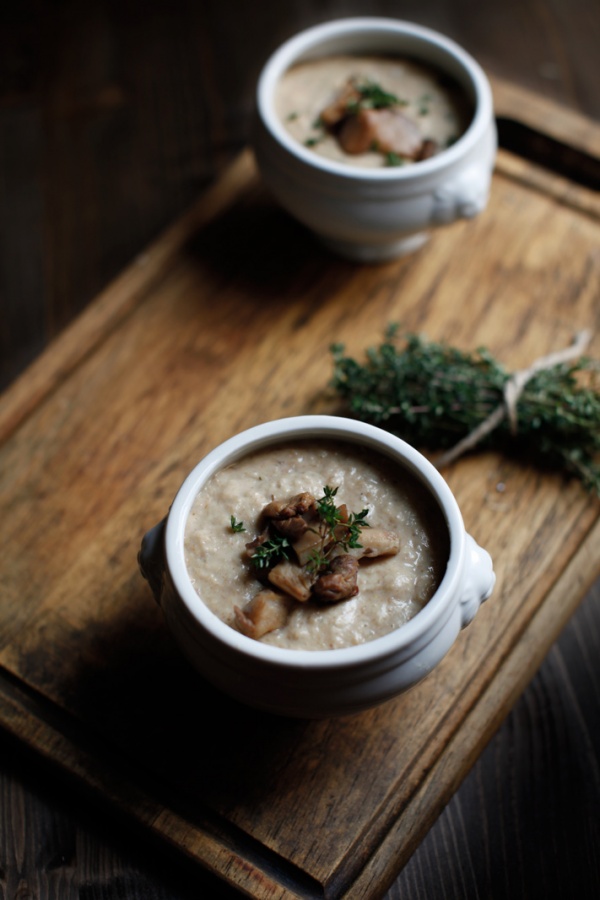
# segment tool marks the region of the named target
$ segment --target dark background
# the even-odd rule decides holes
[[[600,0],[406,0],[398,2],[193,0],[56,0],[14,3],[0,11],[0,388],[9,385],[44,348],[145,245],[195,200],[247,141],[256,77],[268,54],[284,39],[306,26],[345,15],[390,15],[433,27],[456,39],[491,72],[600,120]],[[388,894],[388,900],[453,898],[597,898],[600,892],[600,586],[595,587],[504,724]],[[0,897],[78,898],[82,900],[182,900],[217,896],[196,871],[153,846],[0,734]]]

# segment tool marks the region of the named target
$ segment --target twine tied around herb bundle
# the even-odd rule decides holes
[[[434,461],[435,466],[439,469],[451,463],[483,441],[506,417],[509,422],[510,432],[514,437],[518,432],[518,421],[517,406],[523,390],[532,377],[542,370],[549,369],[577,358],[582,355],[591,339],[591,331],[586,329],[577,333],[572,344],[568,347],[541,357],[536,360],[527,368],[514,372],[505,384],[503,402],[499,404],[493,412],[464,438]]]

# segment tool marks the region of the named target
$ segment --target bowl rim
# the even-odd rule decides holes
[[[487,130],[493,115],[493,100],[490,84],[482,68],[472,56],[452,39],[432,29],[402,19],[363,16],[338,19],[312,26],[294,35],[278,47],[267,60],[260,73],[256,90],[256,107],[259,118],[273,139],[293,157],[314,170],[346,180],[363,180],[368,182],[411,181],[430,176],[455,164],[471,151]],[[455,143],[434,156],[411,166],[403,167],[366,168],[325,158],[305,147],[289,134],[273,108],[273,93],[280,76],[306,52],[333,38],[354,35],[361,32],[366,35],[387,34],[412,37],[423,44],[440,50],[459,65],[472,87],[475,99],[475,107],[473,117],[468,127]]]
[[[193,468],[179,489],[168,513],[165,531],[166,565],[179,598],[194,621],[225,648],[252,659],[293,669],[326,669],[351,667],[372,660],[383,660],[401,651],[405,651],[442,626],[455,599],[462,574],[466,535],[461,513],[449,486],[435,467],[418,451],[406,442],[379,427],[348,418],[328,415],[307,415],[271,420],[242,431],[218,445]],[[395,630],[373,640],[348,647],[319,650],[283,648],[266,644],[243,635],[224,622],[206,606],[192,584],[186,568],[184,547],[185,525],[196,494],[216,471],[250,453],[294,438],[348,442],[370,447],[405,466],[427,486],[438,503],[448,528],[450,548],[446,571],[438,588],[426,605],[409,621]]]

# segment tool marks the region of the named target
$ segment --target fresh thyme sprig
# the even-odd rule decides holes
[[[357,99],[350,99],[346,105],[347,113],[355,114],[364,109],[381,109],[401,105],[406,105],[406,101],[402,100],[392,93],[387,91],[375,82],[369,81],[355,82],[353,86],[359,95]]]
[[[395,339],[395,328],[390,328],[382,345],[367,351],[364,364],[345,355],[343,345],[332,345],[334,368],[332,384],[349,412],[358,418],[378,425],[405,438],[412,444],[434,450],[452,447],[475,430],[505,403],[505,390],[512,377],[485,348],[469,353],[410,334],[399,347]],[[509,416],[501,413],[494,428],[482,437],[477,446],[520,451],[551,467],[561,469],[579,478],[587,488],[600,494],[600,367],[597,363],[581,355],[577,360],[535,370],[523,387],[515,405],[516,429],[512,428]]]
[[[405,165],[406,159],[393,151],[389,151],[385,153],[385,162],[386,166],[391,167],[397,167]]]
[[[308,564],[309,571],[317,572],[326,566],[334,548],[340,546],[346,553],[349,549],[362,548],[359,540],[362,529],[370,525],[366,520],[369,510],[365,508],[358,513],[349,513],[336,506],[335,499],[338,491],[338,487],[333,488],[326,485],[323,489],[323,496],[316,501],[317,509],[321,525],[320,529],[311,529],[321,537],[320,547],[312,551]]]
[[[317,506],[317,510],[321,519],[328,527],[332,531],[339,522],[341,517],[341,513],[337,508],[335,504],[335,498],[338,491],[338,487],[332,488],[326,485],[323,489],[323,496],[316,501]]]
[[[252,564],[257,568],[263,570],[271,567],[283,559],[289,561],[290,555],[291,545],[287,537],[275,534],[254,549],[251,558]]]

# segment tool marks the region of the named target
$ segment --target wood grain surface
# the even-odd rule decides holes
[[[222,84],[205,91],[213,97],[192,114],[191,96],[183,91],[176,105],[169,102],[181,85],[184,71],[219,69],[218,61],[207,52],[194,58],[184,26],[195,36],[202,30],[206,49],[208,36],[224,32],[215,6],[206,3],[200,11],[182,3],[177,18],[161,4],[147,4],[142,21],[135,4],[122,4],[119,10],[109,4],[91,4],[85,15],[72,4],[57,4],[57,19],[50,34],[56,43],[46,57],[38,55],[40,45],[51,46],[41,39],[42,25],[47,26],[46,13],[30,6],[31,19],[19,21],[18,10],[10,23],[12,36],[18,35],[11,66],[7,66],[8,90],[4,90],[3,135],[10,137],[2,142],[5,169],[18,177],[4,182],[4,222],[10,219],[12,226],[5,248],[4,282],[3,329],[8,351],[2,357],[10,379],[22,368],[24,359],[31,359],[50,334],[56,333],[134,253],[140,252],[153,233],[186,206],[206,176],[198,174],[208,157],[208,177],[220,169],[233,150],[243,142],[249,92],[239,91],[239,77],[253,53],[257,54],[262,42],[275,42],[297,27],[332,14],[325,3],[316,16],[298,8],[287,12],[285,28],[280,13],[268,4],[258,11],[258,21],[249,25],[249,16],[234,3],[229,9],[239,17],[228,37],[233,41],[239,30],[254,28],[257,35],[253,49],[245,44],[232,71]],[[597,637],[597,592],[590,597],[516,710],[469,780],[390,891],[390,896],[530,896],[549,896],[549,885],[562,884],[564,897],[577,890],[578,896],[595,896],[594,885],[598,885],[598,863],[593,849],[597,840],[598,781],[596,777],[598,740],[597,673],[589,651]],[[168,876],[148,862],[148,843],[118,828],[113,817],[94,806],[94,817],[105,824],[100,828],[86,816],[87,801],[74,795],[65,799],[63,787],[52,789],[47,778],[7,743],[8,774],[4,780],[3,827],[3,868],[6,897],[27,889],[45,896],[94,896],[196,896],[196,876],[177,863],[177,875],[170,864]],[[565,297],[560,316],[535,336],[520,335],[511,343],[516,323],[503,321],[504,335],[495,335],[495,347],[511,361],[518,363],[541,343],[566,336],[573,322],[568,298],[585,309],[593,309],[593,283],[598,270],[592,262],[583,278],[581,267],[587,245],[586,226],[593,231],[594,200],[583,194],[573,206],[573,193],[559,180],[548,179],[545,173],[528,169],[529,185],[536,181],[532,195],[545,197],[547,203],[526,209],[528,249],[523,263],[517,235],[503,247],[502,260],[496,264],[492,279],[499,297],[514,283],[521,297],[536,297],[537,309],[531,313],[531,321],[536,323],[546,294]],[[84,366],[88,352],[94,356],[98,340],[109,330],[115,330],[111,348],[102,358],[109,368],[141,348],[154,348],[151,338],[140,330],[131,346],[119,346],[119,328],[134,314],[136,305],[151,286],[143,273],[153,266],[153,257],[141,256],[135,269],[126,272],[127,285],[119,292],[110,287],[80,330],[63,333],[60,357],[67,368],[55,367],[48,382],[48,356],[30,372],[36,393],[28,408],[20,404],[27,394],[17,381],[18,394],[11,392],[3,421],[12,432],[50,394],[62,395],[64,405],[40,417],[38,423],[44,430],[36,445],[36,460],[45,461],[55,453],[50,471],[38,473],[32,484],[11,485],[10,491],[20,490],[30,509],[39,507],[73,471],[74,459],[58,459],[60,443],[70,428],[75,436],[88,420],[67,408],[76,395],[60,391],[63,382],[76,370],[86,371],[85,387],[95,398],[107,373],[100,365]],[[525,38],[513,27],[510,56],[499,53],[495,64],[506,67],[534,88],[557,94],[591,113],[598,96],[586,90],[585,46],[594,34],[592,10],[583,5],[579,19],[563,12],[557,3],[542,9],[533,5],[521,5],[517,14],[503,6],[502,13],[489,12],[493,21],[530,26],[527,53],[519,57],[519,49]],[[140,435],[132,435],[126,412],[108,404],[102,407],[104,417],[110,413],[112,427],[101,432],[101,420],[87,434],[88,464],[98,463],[111,488],[99,503],[90,501],[81,511],[81,533],[66,557],[74,561],[74,572],[63,580],[66,593],[86,565],[77,561],[78,550],[85,545],[84,534],[91,517],[110,515],[135,478],[134,471],[119,471],[118,462],[124,452],[117,439],[124,424],[138,475],[142,466],[155,466],[167,439],[156,423],[149,429],[143,424]],[[198,335],[195,341],[185,342],[187,355],[168,376],[184,383],[186,365],[195,365],[200,376],[196,389],[198,405],[210,410],[211,395],[227,385],[231,372],[226,349]],[[483,18],[463,16],[468,4],[455,4],[451,12],[432,5],[428,22],[462,38],[466,45],[475,35],[478,45],[468,47],[479,56],[506,44],[506,32],[485,27]],[[135,103],[119,102],[119,92],[105,89],[113,74],[117,83],[126,69],[119,70],[114,61],[123,61],[122,48],[127,48],[129,72],[154,72],[161,51],[177,59],[182,68],[162,66],[163,79],[138,79]],[[12,536],[16,550],[10,552],[23,576],[29,574],[29,560],[37,556],[35,525],[24,516],[22,536]],[[284,258],[267,293],[272,310],[279,292],[287,292],[284,264],[298,264],[307,248],[301,242],[292,255],[284,234],[280,238]],[[51,558],[62,552],[60,521],[66,509],[59,504],[47,525],[54,533],[44,554],[45,574],[55,580],[59,560]],[[296,288],[295,303],[303,290],[311,298],[311,316],[319,322],[319,292],[311,293],[312,280],[323,276],[323,261],[317,252]],[[390,275],[374,294],[381,324],[384,312],[398,309],[399,278]],[[200,255],[202,277],[216,292],[240,259],[224,253],[208,273]],[[450,337],[467,341],[479,333],[487,335],[481,297],[474,299],[479,320],[466,332],[449,317],[444,323]],[[44,685],[52,685],[54,665],[49,663],[48,650],[30,646],[29,661],[40,669],[39,676]],[[540,236],[547,222],[555,223],[549,212],[555,204],[569,208],[572,223],[554,235]],[[32,573],[29,597],[35,596],[46,610],[55,604],[58,589],[48,595],[41,571]],[[553,278],[542,266],[545,254],[562,254],[565,236],[573,252]],[[324,297],[339,295],[348,282],[347,273],[329,275],[322,289]],[[519,161],[505,156],[503,174],[512,185],[522,184],[523,172]],[[541,64],[535,54],[550,46],[554,51],[554,80],[540,74]],[[286,387],[269,383],[259,386],[267,391],[264,402],[284,404]],[[182,304],[190,303],[188,280],[167,280]],[[235,330],[236,352],[249,355],[242,316]],[[444,274],[459,286],[458,261],[446,256]],[[164,115],[173,127],[161,130],[161,141],[148,142],[147,137]],[[17,609],[16,621],[9,626],[7,638],[12,643],[23,623],[24,609]],[[68,616],[61,624],[63,635],[76,633],[83,623]],[[364,303],[365,278],[351,278],[353,295]],[[206,124],[212,140],[208,154],[195,142]],[[77,472],[84,495],[92,486],[82,460]],[[121,176],[138,194],[112,190],[113,180]],[[228,308],[233,308],[249,288],[242,277]],[[221,97],[236,94],[236,101],[228,108],[231,118],[224,116]],[[218,311],[211,312],[210,322],[229,334]],[[17,449],[8,462],[15,473],[23,469]],[[42,93],[46,124],[42,130],[36,110]],[[364,343],[356,341],[353,348],[361,348],[376,331],[374,319],[365,333]],[[155,497],[157,510],[168,495],[167,482],[175,473],[165,473],[164,496]],[[133,127],[130,114],[145,109],[146,119]],[[257,272],[242,258],[241,274],[250,273],[256,284]],[[334,4],[334,14],[354,12],[350,4]],[[115,154],[103,154],[107,138],[114,138]],[[569,541],[559,552],[558,567],[569,554]],[[74,84],[72,74],[82,69],[89,77]],[[539,661],[533,655],[524,674],[532,674]],[[13,642],[6,659],[14,658],[22,649]],[[568,849],[562,869],[557,861],[565,857],[558,849],[567,841]],[[392,4],[381,4],[377,11],[398,13]],[[205,434],[193,444],[199,450],[210,439]],[[410,3],[401,13],[424,22],[424,15],[410,15]],[[150,408],[154,400],[140,388],[140,396]],[[419,322],[418,310],[409,310],[408,321]],[[189,127],[208,111],[203,126]],[[151,854],[157,854],[165,865],[164,851],[152,848]],[[513,196],[512,212],[524,212]],[[17,264],[27,246],[27,265]],[[572,515],[572,494],[563,499]],[[128,306],[121,308],[123,292],[130,297]],[[57,46],[70,48],[70,53],[58,55]],[[237,424],[236,413],[232,411],[227,422]],[[178,155],[186,145],[183,135],[189,138],[186,155]],[[270,213],[266,206],[261,211],[268,223]],[[358,324],[369,318],[359,310]],[[257,312],[266,321],[270,321],[268,311]],[[114,547],[114,555],[117,567],[120,548]],[[100,635],[99,658],[103,656],[104,646]],[[577,24],[581,36],[577,44],[574,36]],[[586,529],[585,521],[577,523],[581,533]],[[489,733],[500,722],[488,722]],[[33,735],[37,727],[33,717],[30,722]],[[195,424],[188,407],[190,429]],[[496,237],[491,226],[486,238]],[[455,785],[446,772],[447,782],[453,789]],[[118,847],[126,848],[125,857],[119,854]],[[45,186],[45,195],[39,195],[40,184]],[[19,303],[19,298],[28,299],[28,306]],[[531,30],[532,22],[544,27]],[[18,153],[26,146],[30,155]],[[423,285],[428,274],[420,273]],[[435,295],[430,308],[436,311]],[[408,283],[417,274],[413,268]],[[560,628],[560,618],[551,624]],[[44,146],[44,160],[38,153]],[[266,27],[267,9],[270,20]]]
[[[357,717],[316,723],[282,721],[241,708],[212,690],[182,662],[134,564],[141,534],[162,517],[185,474],[215,444],[253,423],[288,414],[339,411],[327,390],[332,339],[357,355],[380,338],[388,322],[463,346],[485,346],[514,369],[569,341],[575,329],[595,327],[600,199],[513,157],[500,154],[487,215],[438,231],[423,251],[387,265],[362,267],[334,259],[266,196],[249,154],[245,152],[193,211],[139,260],[93,305],[36,364],[28,402],[29,373],[4,395],[0,535],[8,561],[0,644],[3,671],[2,722],[7,729],[112,801],[141,824],[229,883],[257,897],[376,897],[391,883],[525,685],[600,570],[600,505],[577,484],[490,453],[456,463],[447,473],[469,530],[492,554],[498,578],[495,594],[438,669],[409,694]]]

